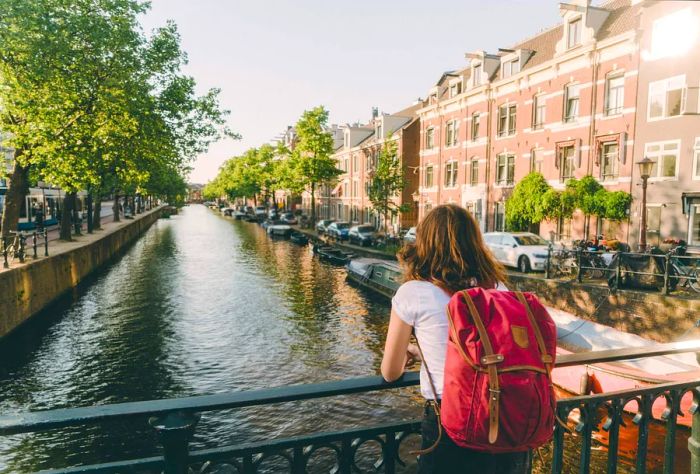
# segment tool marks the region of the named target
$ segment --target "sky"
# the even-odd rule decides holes
[[[190,177],[190,182],[205,183],[216,175],[219,167],[226,159],[268,142],[295,123],[304,110],[323,104],[330,112],[330,123],[365,122],[370,119],[372,106],[388,114],[409,106],[419,97],[424,97],[443,72],[466,66],[464,53],[479,50],[495,53],[499,47],[506,48],[560,22],[558,2],[554,0],[358,0],[350,1],[307,0],[151,0],[152,9],[141,19],[146,33],[172,19],[177,25],[189,62],[183,71],[196,79],[201,93],[213,87],[221,89],[221,105],[230,111],[229,122],[231,129],[242,136],[241,140],[223,140],[212,145],[208,152],[198,157]]]

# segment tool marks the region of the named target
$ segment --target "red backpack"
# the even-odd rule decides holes
[[[556,401],[551,378],[556,351],[556,326],[546,310],[533,294],[472,288],[454,294],[448,305],[449,337],[445,367],[444,386],[441,407],[437,408],[438,421],[457,445],[479,451],[494,453],[526,451],[543,445],[553,437]]]

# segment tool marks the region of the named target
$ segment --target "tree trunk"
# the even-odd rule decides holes
[[[71,241],[72,239],[71,218],[73,209],[72,208],[74,204],[74,197],[75,193],[67,193],[64,197],[63,202],[60,227],[60,239],[66,241]]]
[[[120,221],[119,212],[119,194],[115,192],[114,196],[113,211],[113,220],[114,222],[118,222]]]
[[[77,195],[77,193],[73,193],[73,213],[74,235],[81,235],[81,225],[82,227],[81,218],[81,213],[82,209],[79,209],[78,203],[79,201]]]
[[[92,234],[94,229],[93,222],[93,197],[92,192],[88,192],[86,203],[87,228],[87,233]]]
[[[9,178],[8,187],[5,197],[5,204],[1,222],[2,236],[10,238],[10,231],[16,231],[18,226],[21,207],[26,195],[28,191],[28,186],[29,166],[22,166],[15,160],[13,171]],[[20,155],[18,150],[16,156]]]
[[[101,200],[99,194],[95,195],[94,203],[93,216],[92,220],[93,230],[101,230]]]
[[[316,185],[315,183],[311,183],[311,229],[315,229],[316,220],[315,195],[315,191]]]

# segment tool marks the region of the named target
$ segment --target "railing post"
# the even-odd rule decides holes
[[[149,424],[156,430],[163,445],[164,459],[164,474],[187,474],[188,470],[188,460],[189,456],[188,443],[194,433],[195,429],[200,417],[198,414],[193,414],[182,412],[173,412],[162,416],[149,419]]]
[[[664,260],[665,264],[664,269],[664,273],[663,294],[668,296],[669,292],[669,285],[670,261],[671,261],[669,253],[664,254]]]
[[[549,279],[550,277],[550,271],[552,248],[552,243],[550,242],[549,241],[547,253],[547,258],[545,270],[545,279]]]
[[[2,239],[2,243],[3,249],[2,254],[3,252],[3,266],[5,269],[9,268],[8,254],[7,247],[7,237],[3,235]]]
[[[581,253],[582,255],[582,250],[581,248],[577,248],[576,261],[577,259],[577,274],[576,278],[578,283],[582,283],[582,267],[581,269],[582,262]]]
[[[24,263],[25,261],[26,249],[25,250],[26,242],[26,237],[20,232],[18,235],[19,247],[18,254],[20,263]]]
[[[690,413],[692,414],[692,424],[691,435],[688,440],[688,448],[691,454],[691,461],[690,472],[693,474],[700,474],[700,392],[696,389],[692,390],[693,396],[693,404],[690,409]]]
[[[616,268],[616,272],[615,289],[620,289],[621,270],[622,258],[622,252],[618,250],[617,255],[617,260],[618,264]]]
[[[34,260],[38,259],[37,248],[37,234],[35,230],[32,235],[33,258]]]
[[[47,257],[49,256],[48,247],[48,238],[47,229],[44,229],[43,231],[44,243],[44,256]]]

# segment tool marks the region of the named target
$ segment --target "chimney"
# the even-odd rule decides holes
[[[378,113],[379,113],[378,107],[372,107],[372,119],[376,119],[378,117]]]

